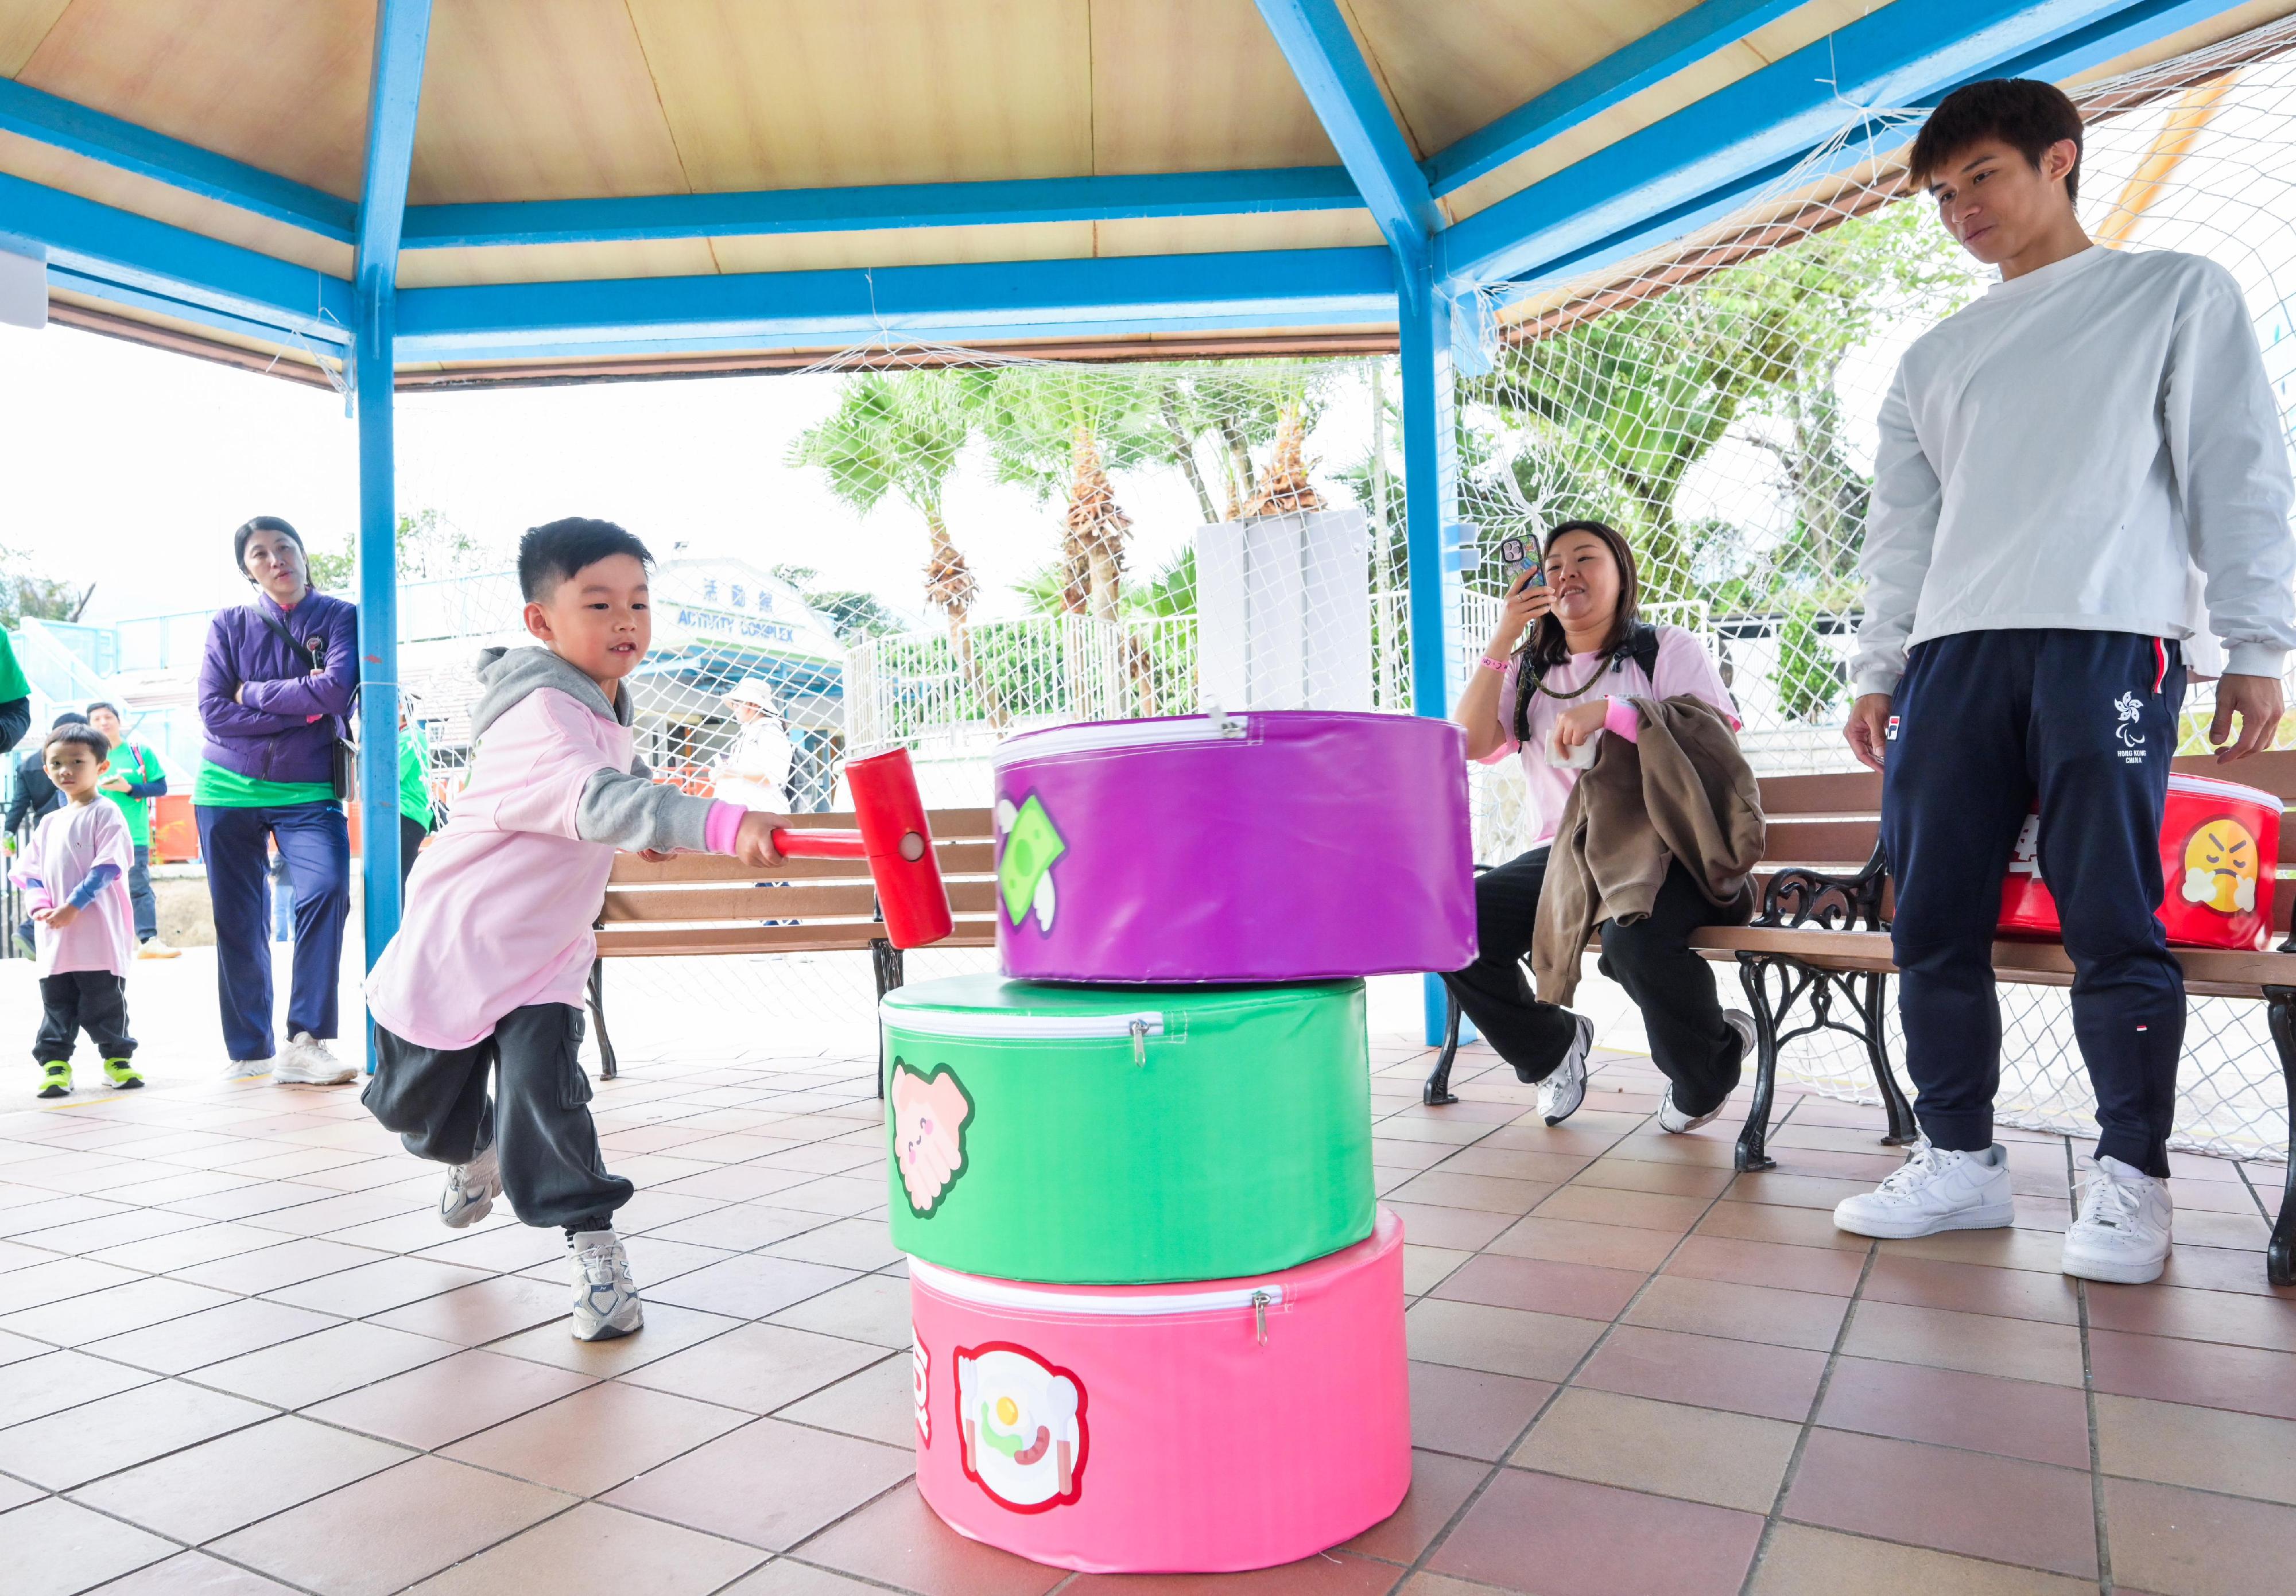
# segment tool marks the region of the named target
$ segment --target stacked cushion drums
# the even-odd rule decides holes
[[[1349,1539],[1392,1513],[1410,1484],[1400,1223],[1373,1201],[1364,976],[1458,968],[1473,957],[1472,874],[1462,737],[1444,723],[1379,716],[1273,711],[1075,726],[1012,738],[997,757],[1000,978],[964,977],[909,986],[884,1000],[892,1232],[911,1260],[919,1490],[960,1533],[1039,1561],[1089,1572],[1231,1571],[1290,1562]]]

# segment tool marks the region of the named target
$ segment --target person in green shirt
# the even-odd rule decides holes
[[[98,790],[121,810],[134,846],[134,863],[127,876],[139,958],[173,958],[179,953],[158,937],[156,899],[148,872],[152,851],[151,799],[167,793],[167,775],[156,755],[149,748],[127,738],[118,709],[108,701],[90,702],[86,712],[89,721],[109,741],[112,749],[109,770]]]
[[[0,630],[0,754],[12,749],[29,730],[31,712],[29,683],[15,657],[11,638],[4,630]]]
[[[434,828],[434,810],[428,782],[429,750],[426,729],[413,713],[419,702],[410,694],[402,696],[399,715],[398,762],[400,854],[403,899],[406,881],[423,841]]]

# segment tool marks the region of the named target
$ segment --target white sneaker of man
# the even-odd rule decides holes
[[[1587,1062],[1596,1029],[1590,1017],[1574,1014],[1575,1037],[1562,1062],[1538,1083],[1538,1109],[1548,1127],[1558,1125],[1582,1105],[1587,1084]]]
[[[2081,1183],[2079,1215],[2065,1234],[2061,1268],[2064,1273],[2087,1280],[2123,1284],[2148,1284],[2160,1277],[2170,1255],[2173,1210],[2166,1183],[2109,1156],[2097,1159],[2088,1178]]]
[[[280,1084],[340,1084],[352,1081],[358,1072],[357,1066],[338,1059],[324,1043],[308,1032],[298,1032],[278,1058],[273,1078]]]
[[[643,1310],[622,1242],[611,1229],[577,1232],[572,1239],[572,1303],[570,1331],[576,1340],[594,1341],[621,1337],[643,1328]]]
[[[171,959],[180,956],[181,951],[171,946],[156,936],[140,944],[135,956],[140,959]]]
[[[260,1059],[228,1060],[222,1078],[228,1080],[253,1078],[272,1074],[277,1062],[275,1057],[267,1056]]]
[[[1667,1134],[1682,1134],[1703,1126],[1718,1117],[1727,1100],[1702,1115],[1691,1116],[1677,1108],[1673,1098],[1673,1086],[1669,1084],[1662,1099],[1658,1116],[1660,1128]],[[1741,1063],[1754,1055],[1757,1046],[1757,1033],[1752,1017],[1742,1011],[1726,1010],[1722,1016],[1726,1026],[1740,1035],[1742,1044]]]
[[[2014,1221],[2011,1175],[2005,1150],[1997,1143],[1980,1153],[1936,1149],[1924,1135],[1915,1144],[1905,1164],[1882,1181],[1875,1191],[1844,1199],[1833,1210],[1836,1227],[1847,1232],[1882,1239],[1912,1239],[1948,1231],[2009,1227]]]
[[[439,1205],[440,1222],[449,1228],[463,1229],[480,1222],[490,1214],[495,1198],[502,1192],[497,1150],[492,1144],[474,1156],[468,1164],[451,1166]]]

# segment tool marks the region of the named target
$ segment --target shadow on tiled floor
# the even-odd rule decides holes
[[[2179,1252],[2160,1289],[2082,1288],[2055,1272],[2072,1153],[2061,1138],[2017,1136],[2018,1230],[1875,1246],[1832,1230],[1830,1205],[1894,1167],[1874,1111],[1811,1097],[1781,1104],[1775,1173],[1733,1174],[1734,1115],[1686,1139],[1655,1132],[1657,1076],[1644,1059],[1605,1060],[1583,1111],[1553,1131],[1486,1051],[1463,1053],[1450,1109],[1418,1105],[1423,1052],[1394,1040],[1374,1048],[1381,1187],[1406,1222],[1416,1474],[1404,1510],[1346,1547],[1281,1570],[1212,1578],[1074,1577],[964,1541],[942,1526],[913,1492],[906,1281],[883,1229],[877,1112],[865,1061],[637,1063],[598,1095],[611,1160],[643,1189],[624,1216],[650,1317],[642,1336],[591,1348],[567,1338],[558,1239],[500,1218],[456,1236],[430,1215],[439,1180],[368,1122],[351,1091],[157,1080],[146,1092],[0,1116],[0,1584],[12,1596],[464,1593],[576,1590],[685,1596],[851,1596],[888,1587],[932,1596],[1201,1590],[1283,1596],[1461,1596],[1492,1589],[1545,1596],[1872,1596],[1911,1591],[2234,1596],[2296,1587],[2296,1297],[2267,1290],[2260,1252],[2280,1169],[2178,1159]]]

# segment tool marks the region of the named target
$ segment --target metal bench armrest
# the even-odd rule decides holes
[[[1830,930],[1882,930],[1882,905],[1888,876],[1885,855],[1878,844],[1865,868],[1849,877],[1801,867],[1789,867],[1775,872],[1765,885],[1759,911],[1751,924],[1766,929],[1808,929]]]

